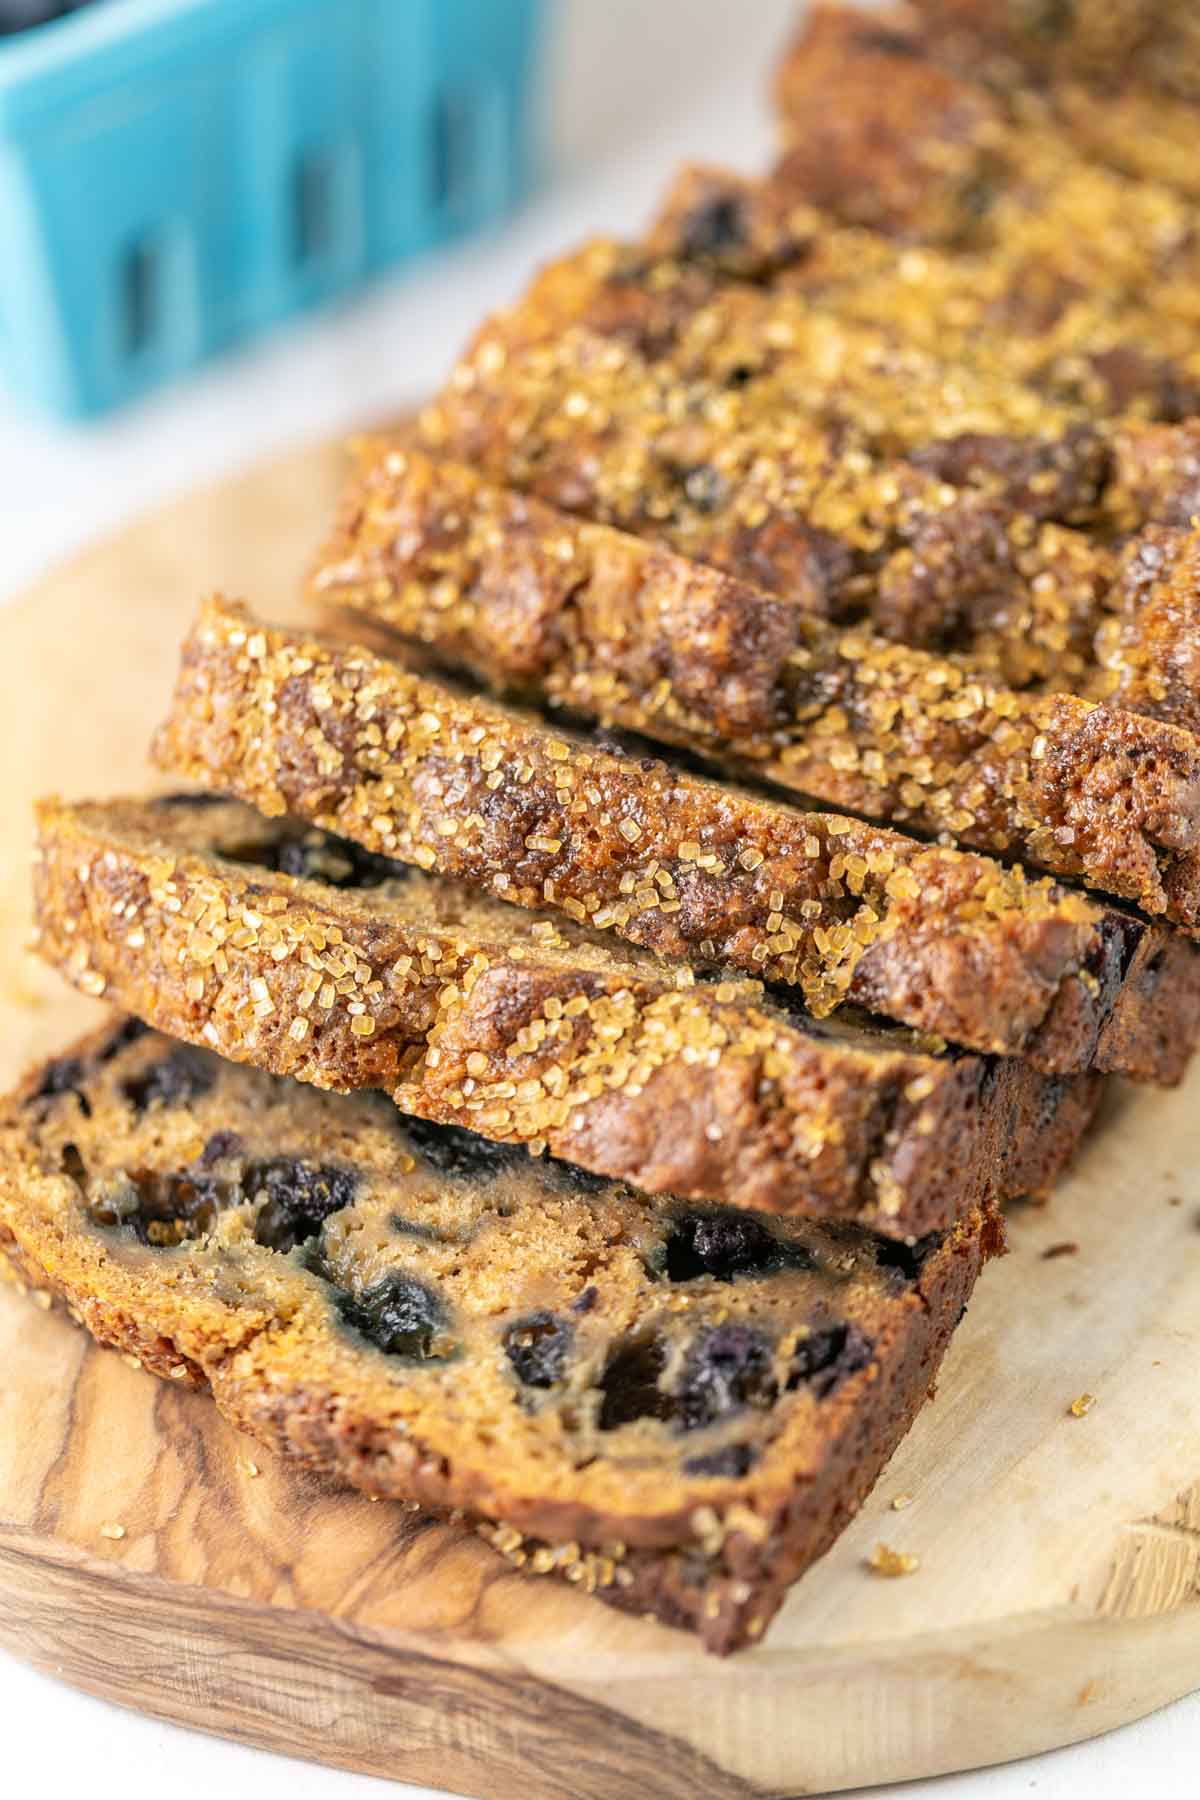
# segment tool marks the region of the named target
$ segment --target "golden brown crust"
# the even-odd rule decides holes
[[[1189,531],[1200,514],[1200,417],[1173,425],[1120,421],[1111,435],[1112,472],[1102,497],[1107,528],[1125,537],[1147,526]]]
[[[1042,699],[1014,694],[949,662],[810,620],[789,603],[608,528],[588,525],[489,483],[461,465],[435,464],[412,450],[367,443],[336,536],[324,553],[315,591],[474,668],[567,708],[765,775],[800,793],[1042,863],[1195,927],[1200,867],[1196,857],[1200,759],[1194,738],[1172,727],[1064,697]]]
[[[657,304],[629,294],[618,308],[602,287],[589,302],[598,329],[611,330],[632,317],[643,334],[653,320],[674,335],[683,316],[702,308],[718,282],[731,276],[761,285],[778,300],[803,300],[819,322],[832,317],[842,329],[870,326],[886,344],[907,346],[944,364],[1010,386],[1010,406],[1020,397],[1034,419],[1047,407],[1087,421],[1119,414],[1176,422],[1200,409],[1200,359],[1196,351],[1190,209],[1169,194],[1113,179],[1074,158],[1063,169],[1059,146],[1043,152],[1058,169],[1061,190],[1047,203],[1008,216],[1003,237],[980,253],[965,253],[927,242],[916,248],[821,213],[782,175],[754,181],[715,166],[688,167],[674,180],[642,245],[624,248],[616,267],[655,292]],[[561,274],[549,289],[562,307],[570,293]],[[546,298],[552,270],[530,292]]]
[[[44,804],[35,881],[40,952],[77,984],[182,1039],[324,1087],[384,1086],[408,1113],[473,1127],[498,1140],[530,1144],[644,1188],[780,1213],[856,1218],[893,1235],[922,1234],[987,1198],[1043,1189],[1073,1150],[1097,1100],[1095,1084],[1085,1076],[1056,1082],[1017,1062],[928,1055],[909,1039],[780,1013],[751,981],[679,986],[681,972],[612,948],[599,935],[554,925],[420,877],[355,893],[260,866],[301,835],[228,802],[204,809],[170,801],[75,807]]]
[[[1152,21],[1152,8],[1100,6],[1056,9],[1045,31],[1043,7],[955,4],[897,7],[884,14],[849,5],[816,6],[778,72],[775,87],[784,149],[777,177],[801,195],[848,221],[901,236],[970,250],[1007,243],[1015,225],[1040,212],[1079,223],[1078,200],[1063,208],[1064,186],[1103,201],[1127,188],[1136,204],[1161,183],[1163,196],[1194,197],[1198,185],[1189,151],[1200,88],[1200,22],[1176,18],[1174,32]],[[1150,259],[1172,249],[1169,231],[1155,244],[1144,220],[1132,226]],[[1139,197],[1128,176],[1141,178],[1146,191]],[[1103,258],[1107,247],[1097,242],[1087,253]]]
[[[1069,413],[1042,406],[1040,425],[1018,434],[1008,428],[1026,409],[1026,397],[1005,378],[970,380],[927,356],[831,318],[810,319],[806,307],[746,292],[717,297],[662,355],[597,328],[588,313],[545,336],[518,309],[489,321],[418,425],[418,440],[429,452],[471,463],[489,476],[564,509],[637,533],[831,617],[865,619],[878,612],[885,629],[921,640],[963,637],[964,579],[999,598],[1034,595],[1052,546],[1038,543],[1038,521],[1087,514],[1097,499],[1106,457],[1093,432],[1062,430]],[[966,390],[957,412],[935,398],[943,381]],[[1103,562],[1091,582],[1103,586]],[[663,298],[651,280],[652,305]]]
[[[912,0],[912,10],[938,50],[951,64],[977,67],[994,87],[1026,83],[1074,92],[1081,83],[1109,101],[1131,85],[1162,99],[1164,94],[1200,99],[1200,27],[1192,0],[1084,0],[1083,4],[1058,4],[1056,0]]]
[[[525,905],[552,904],[570,917],[661,953],[690,956],[800,987],[807,1006],[824,1013],[843,998],[864,998],[885,1014],[893,990],[909,1024],[955,1037],[947,1026],[975,1014],[981,1049],[1020,1048],[1048,1011],[1058,982],[1086,960],[1094,944],[1095,915],[1085,901],[981,858],[930,847],[851,819],[787,806],[635,757],[414,675],[382,657],[272,633],[270,672],[241,668],[245,615],[213,609],[192,650],[166,752],[191,764],[237,751],[232,739],[206,736],[206,660],[219,680],[267,678],[283,688],[274,717],[296,737],[310,732],[309,709],[322,713],[330,741],[337,743],[344,789],[293,795],[287,746],[246,745],[241,783],[248,759],[278,760],[278,785],[258,795],[277,814],[282,800],[327,824],[337,812],[351,837],[480,887]],[[997,959],[996,985],[1011,993],[1012,1025],[990,1036],[965,991],[936,1016],[902,994],[923,979],[903,963],[926,934],[947,968],[963,941],[961,983],[972,980],[971,964]],[[350,697],[364,684],[373,691],[374,727],[354,741],[353,718],[366,704]],[[371,770],[385,764],[389,791],[380,798]],[[706,624],[705,636],[715,651],[720,636]],[[332,686],[340,692],[340,707],[325,703]],[[986,974],[985,1005],[996,1005]],[[210,762],[215,786],[225,775]],[[380,733],[391,748],[378,756]]]
[[[0,1113],[0,1254],[21,1279],[60,1297],[91,1334],[171,1379],[209,1384],[223,1413],[276,1448],[375,1495],[471,1512],[486,1537],[519,1568],[560,1573],[609,1599],[698,1631],[707,1647],[724,1653],[760,1635],[787,1587],[846,1523],[923,1399],[982,1262],[1003,1247],[999,1221],[976,1215],[945,1239],[894,1255],[853,1232],[835,1238],[787,1227],[704,1251],[720,1257],[757,1244],[761,1265],[673,1264],[670,1243],[691,1241],[696,1217],[674,1202],[657,1208],[619,1188],[576,1187],[569,1171],[458,1170],[418,1136],[410,1144],[372,1099],[318,1098],[210,1058],[182,1066],[178,1046],[118,1023],[33,1073]],[[289,1234],[279,1240],[279,1206],[304,1187],[305,1171],[341,1185],[318,1219],[285,1212]],[[614,1373],[628,1345],[662,1343],[654,1397]],[[552,1359],[521,1362],[530,1329],[557,1332]],[[420,1355],[388,1333],[413,1331],[413,1304],[433,1335]],[[377,1299],[383,1281],[411,1310],[385,1318]],[[164,1201],[187,1208],[181,1236],[164,1214]]]
[[[882,13],[820,3],[807,11],[803,34],[778,70],[775,86],[784,150],[780,177],[810,201],[857,225],[958,244],[975,241],[993,184],[1005,177],[1005,121],[1003,111],[984,85],[961,79],[926,55],[920,24],[909,7],[890,7]]]
[[[643,380],[640,362],[604,356],[589,339],[608,339],[650,363],[665,362],[691,393],[693,415],[722,413],[718,423],[747,431],[785,409],[794,438],[798,420],[832,431],[812,441],[833,468],[839,453],[898,458],[920,454],[920,467],[956,488],[972,484],[1001,494],[1011,510],[1057,520],[1091,517],[1108,466],[1105,448],[1094,428],[1095,398],[1075,385],[1061,392],[1012,349],[1007,331],[974,317],[970,342],[944,353],[934,337],[909,330],[902,265],[893,257],[892,315],[885,320],[822,301],[818,273],[822,257],[850,235],[828,226],[816,237],[818,215],[803,208],[775,218],[787,195],[776,185],[686,170],[660,221],[640,244],[597,238],[541,269],[518,302],[481,326],[453,381],[464,386],[492,377],[498,401],[512,391],[513,369],[525,367],[558,398],[552,380],[574,378],[572,418],[585,419],[581,404],[591,388],[602,402],[604,376]],[[774,254],[808,264],[807,279],[817,290],[731,279],[741,253],[772,220],[789,234]],[[923,491],[909,471],[907,504],[939,505],[935,488]],[[572,327],[582,331],[574,362],[555,340]],[[685,417],[677,389],[666,418]],[[724,496],[703,495],[714,514]],[[446,397],[446,423],[456,420],[451,396]]]
[[[866,626],[908,646],[945,652],[961,667],[1023,692],[1067,693],[1189,723],[1157,700],[1156,674],[1194,654],[1193,633],[1170,604],[1144,616],[1124,595],[1114,522],[1124,534],[1152,523],[1176,524],[1197,490],[1188,428],[1114,421],[1115,446],[1098,427],[1091,384],[1078,378],[1068,404],[1043,396],[1036,362],[1022,368],[991,333],[952,360],[907,339],[902,305],[892,326],[849,319],[804,295],[712,280],[709,270],[600,241],[544,270],[521,302],[484,325],[447,388],[420,420],[420,441],[553,505],[632,532],[781,596],[793,609]],[[1096,351],[1112,386],[1155,384],[1154,368],[1119,348]],[[1152,679],[1119,684],[1114,673],[1113,634]]]

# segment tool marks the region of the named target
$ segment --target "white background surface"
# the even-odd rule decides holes
[[[67,431],[21,418],[0,402],[0,594],[10,594],[72,548],[179,491],[298,442],[328,435],[395,408],[431,389],[486,308],[514,296],[533,264],[594,230],[628,230],[645,217],[674,165],[686,156],[756,167],[768,153],[765,77],[795,8],[792,0],[548,0],[557,22],[550,93],[557,176],[521,218],[501,232],[384,283],[336,311],[223,361],[193,382],[99,426]],[[0,1655],[0,1718],[4,1759],[0,1795],[56,1797],[76,1791],[98,1800],[211,1800],[214,1793],[268,1800],[365,1800],[369,1793],[421,1800],[429,1791],[397,1787],[291,1762],[156,1724],[72,1692]],[[1139,1799],[1200,1795],[1200,1697],[1104,1740],[1007,1768],[905,1787],[904,1800]]]

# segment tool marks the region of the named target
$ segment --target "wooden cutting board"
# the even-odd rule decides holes
[[[1015,1253],[987,1275],[949,1357],[939,1395],[903,1446],[855,1525],[795,1592],[760,1648],[721,1664],[679,1634],[616,1614],[576,1591],[514,1575],[477,1537],[330,1489],[280,1464],[224,1425],[206,1400],[157,1383],[11,1291],[0,1292],[0,1642],[78,1686],[150,1713],[280,1751],[477,1795],[539,1800],[745,1800],[896,1780],[1014,1757],[1103,1732],[1200,1684],[1200,1079],[1175,1095],[1115,1090],[1103,1129],[1051,1209],[1027,1209],[1015,1220]],[[23,956],[29,798],[40,790],[100,795],[145,785],[144,743],[167,695],[178,640],[201,589],[220,585],[279,617],[295,617],[302,560],[327,523],[339,476],[339,453],[322,448],[182,501],[69,563],[0,615],[0,749],[5,778],[0,787],[0,1074],[58,1046],[97,1013]],[[864,1565],[877,1541],[919,1556],[915,1574],[885,1581]],[[1096,1403],[1082,1418],[1068,1408],[1085,1391]]]

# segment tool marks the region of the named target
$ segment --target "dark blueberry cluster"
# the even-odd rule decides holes
[[[360,1295],[341,1294],[336,1301],[343,1322],[385,1354],[412,1360],[427,1360],[448,1354],[438,1343],[447,1326],[449,1317],[441,1299],[429,1286],[409,1274],[397,1272],[383,1278]]]
[[[576,1164],[553,1157],[547,1157],[532,1164],[560,1186],[578,1194],[589,1195],[599,1193],[612,1186],[614,1181],[613,1177],[588,1170]]]
[[[845,1321],[813,1329],[801,1342],[793,1358],[786,1384],[789,1392],[806,1385],[818,1399],[825,1399],[850,1375],[868,1366],[874,1348],[858,1327]]]
[[[1131,916],[1121,914],[1111,907],[1106,910],[1083,967],[1094,982],[1095,1003],[1098,1008],[1111,1004],[1114,995],[1127,975],[1146,928],[1142,922]]]
[[[248,1166],[241,1182],[247,1197],[266,1196],[255,1221],[255,1242],[283,1254],[314,1237],[327,1218],[353,1203],[358,1178],[353,1170],[335,1165],[316,1165],[293,1159],[284,1158]]]
[[[676,1220],[665,1247],[665,1270],[670,1281],[685,1282],[708,1276],[721,1281],[733,1281],[736,1277],[768,1275],[787,1269],[811,1269],[816,1265],[810,1252],[802,1246],[785,1244],[754,1216],[729,1212],[687,1213]]]
[[[189,1171],[166,1171],[130,1169],[91,1187],[87,1204],[92,1218],[100,1226],[130,1228],[140,1243],[161,1249],[204,1236],[212,1229],[220,1209],[237,1196],[229,1184]]]
[[[269,866],[282,873],[295,877],[320,881],[343,890],[371,888],[405,879],[413,873],[409,866],[381,856],[331,834],[313,831],[303,837],[283,840],[274,847],[266,860]]]
[[[774,1404],[778,1394],[772,1341],[764,1332],[751,1325],[729,1321],[701,1331],[688,1348],[678,1382],[670,1392],[661,1385],[667,1356],[662,1340],[654,1334],[624,1341],[613,1351],[600,1379],[601,1405],[597,1422],[601,1430],[610,1430],[645,1417],[672,1423],[678,1431],[691,1432],[731,1417],[748,1408],[762,1411]],[[758,1453],[745,1445],[716,1452],[695,1459],[697,1473],[745,1473]]]
[[[772,1344],[763,1332],[749,1325],[730,1322],[710,1328],[697,1338],[688,1352],[677,1396],[679,1425],[685,1432],[710,1425],[747,1407],[768,1408],[774,1401],[778,1391],[773,1375]]]
[[[748,240],[748,222],[744,203],[736,195],[718,195],[692,211],[682,223],[680,230],[680,248],[684,257],[698,259],[721,256],[743,248]]]
[[[84,1087],[86,1072],[84,1060],[74,1055],[54,1060],[46,1065],[41,1082],[29,1097],[29,1103],[73,1093],[86,1117],[91,1117],[91,1105]],[[120,1052],[146,1034],[147,1028],[138,1020],[128,1019],[110,1033],[92,1059],[94,1066],[99,1067],[114,1059]]]
[[[312,1238],[330,1215],[352,1203],[358,1179],[352,1170],[286,1158],[247,1164],[238,1175],[226,1177],[211,1173],[222,1161],[239,1155],[243,1146],[236,1132],[214,1132],[193,1165],[181,1171],[125,1170],[115,1177],[87,1183],[89,1213],[98,1225],[131,1227],[141,1242],[162,1247],[208,1234],[220,1210],[250,1200],[262,1201],[255,1222],[255,1242],[283,1254]],[[86,1172],[76,1150],[67,1171],[84,1185]]]
[[[123,1085],[123,1091],[136,1113],[141,1114],[154,1104],[176,1107],[189,1103],[209,1091],[216,1081],[217,1065],[207,1054],[191,1046],[179,1045],[141,1075],[127,1080]]]
[[[512,1323],[504,1333],[504,1346],[509,1362],[522,1386],[542,1389],[553,1387],[562,1380],[574,1335],[570,1323],[543,1309]]]
[[[487,1180],[509,1169],[529,1162],[528,1153],[522,1145],[497,1143],[457,1126],[439,1124],[408,1116],[403,1119],[404,1134],[412,1149],[440,1174],[454,1180]]]
[[[736,1443],[690,1459],[684,1463],[684,1472],[690,1476],[703,1477],[718,1477],[738,1479],[745,1476],[760,1459],[761,1451],[756,1445],[743,1443]]]
[[[212,1134],[207,1140],[197,1161],[197,1165],[201,1170],[210,1168],[224,1159],[240,1155],[243,1148],[243,1142],[239,1134],[233,1131],[222,1129]]]
[[[918,1281],[926,1263],[942,1242],[941,1234],[932,1233],[910,1244],[898,1239],[879,1239],[875,1241],[874,1251],[877,1268],[892,1274],[905,1284],[914,1284]]]
[[[599,1430],[611,1430],[645,1417],[668,1421],[675,1413],[674,1399],[660,1388],[659,1380],[665,1366],[665,1349],[660,1339],[650,1336],[630,1340],[618,1346],[608,1359],[599,1381],[601,1404],[598,1417]]]
[[[84,1074],[83,1061],[77,1057],[64,1057],[55,1060],[46,1065],[41,1081],[29,1097],[30,1101],[57,1098],[68,1093],[75,1093],[86,1116],[91,1115],[91,1105],[82,1088]]]
[[[599,1382],[602,1400],[598,1422],[601,1430],[610,1430],[643,1417],[672,1422],[682,1431],[691,1431],[714,1423],[747,1407],[766,1408],[776,1399],[771,1341],[759,1330],[745,1324],[727,1323],[706,1329],[692,1343],[685,1358],[681,1379],[673,1393],[660,1386],[667,1356],[661,1340],[653,1336],[626,1341],[611,1356]]]

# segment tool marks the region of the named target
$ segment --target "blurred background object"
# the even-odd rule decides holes
[[[14,34],[80,9],[83,5],[92,4],[95,0],[0,0],[0,36]]]
[[[28,402],[67,416],[101,411],[199,363],[212,352],[354,286],[374,271],[503,216],[528,188],[534,165],[533,73],[544,0],[83,0],[0,0],[0,357],[0,373]]]
[[[480,230],[460,232],[270,329],[245,336],[179,378],[148,386],[135,401],[90,415],[62,416],[29,403],[4,379],[5,351],[0,347],[0,600],[81,544],[175,494],[302,443],[332,438],[394,416],[431,394],[485,314],[520,293],[535,266],[598,230],[635,233],[648,218],[676,166],[688,156],[761,168],[772,153],[774,128],[766,97],[769,72],[794,26],[797,0],[757,0],[750,9],[715,0],[543,0],[527,94],[527,130],[541,151],[526,202]],[[78,16],[0,40],[0,70],[9,57],[145,0],[93,0]],[[0,99],[0,190],[6,191],[4,107]],[[397,13],[429,0],[375,0]],[[0,266],[0,341],[4,338],[4,269]],[[212,569],[196,569],[197,591],[214,578]],[[339,0],[349,18],[358,0]]]

